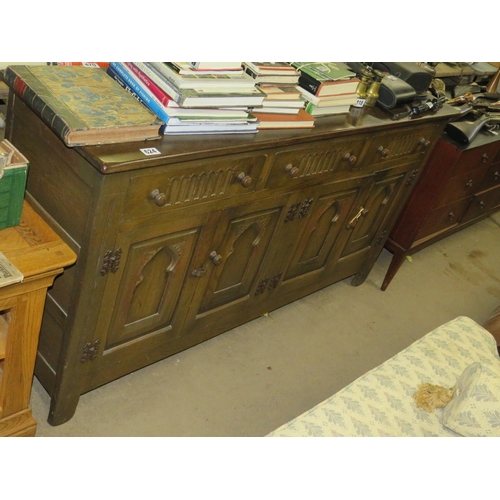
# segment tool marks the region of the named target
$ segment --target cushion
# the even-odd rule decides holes
[[[478,362],[469,365],[458,379],[455,386],[456,390],[452,399],[444,409],[443,414],[443,424],[449,429],[463,436],[486,437],[500,437],[500,361],[487,366]]]

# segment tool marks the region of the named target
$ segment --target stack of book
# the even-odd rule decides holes
[[[356,90],[359,80],[356,75],[345,63],[337,62],[291,62],[292,66],[296,68],[300,73],[298,84],[298,88],[306,101],[305,110],[315,117],[330,115],[349,112],[350,106],[356,104],[358,96]]]
[[[163,134],[178,134],[253,133],[257,132],[258,120],[248,110],[263,103],[265,95],[256,85],[252,78],[244,73],[241,63],[210,63],[153,62],[111,62],[107,72],[112,77],[160,118],[164,124]]]
[[[243,67],[246,73],[251,76],[266,96],[261,107],[251,109],[252,113],[259,121],[258,128],[309,128],[314,126],[314,118],[304,110],[305,101],[297,87],[300,75],[298,70],[286,62],[243,62]]]

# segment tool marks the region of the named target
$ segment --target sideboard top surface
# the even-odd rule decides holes
[[[219,156],[228,154],[245,153],[280,146],[289,146],[321,140],[379,130],[383,128],[388,130],[416,126],[420,124],[451,118],[458,113],[453,107],[446,105],[435,113],[412,119],[393,120],[382,110],[376,107],[370,108],[354,108],[350,113],[317,118],[313,129],[279,130],[264,130],[255,134],[227,135],[167,135],[157,140],[119,144],[79,147],[74,149],[99,171],[104,174],[108,174],[137,169]],[[140,150],[144,148],[156,148],[160,153],[148,157]]]

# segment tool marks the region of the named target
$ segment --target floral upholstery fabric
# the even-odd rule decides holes
[[[325,436],[365,437],[372,436],[460,436],[443,425],[443,409],[436,409],[432,414],[417,408],[412,396],[420,384],[429,383],[452,388],[466,368],[476,361],[486,367],[494,366],[499,360],[496,342],[491,334],[471,319],[466,317],[459,317],[432,331],[389,360],[365,374],[334,395],[298,417],[283,425],[268,435],[272,437]]]

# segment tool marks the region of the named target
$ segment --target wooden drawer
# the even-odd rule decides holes
[[[430,212],[425,222],[417,235],[416,240],[418,240],[434,234],[456,225],[460,220],[470,204],[472,197],[469,197],[454,203],[434,210]]]
[[[485,174],[484,169],[477,169],[470,172],[466,172],[450,178],[444,189],[438,199],[435,208],[442,207],[475,194]]]
[[[377,135],[371,142],[365,162],[372,163],[388,162],[392,160],[398,160],[421,156],[425,155],[434,144],[436,135],[436,125],[425,125],[419,127],[417,126],[403,131],[399,130]]]
[[[193,204],[231,197],[255,191],[256,186],[266,159],[267,155],[262,154],[253,156],[245,156],[223,160],[197,162],[164,168],[149,175],[134,175],[130,177],[124,213],[125,220],[157,214],[167,209],[185,207]]]
[[[461,221],[463,223],[467,222],[483,215],[493,210],[497,207],[500,208],[500,186],[481,193],[475,196],[467,211],[464,215]]]
[[[478,190],[476,191],[480,192],[500,185],[500,163],[493,163],[489,168],[483,178]]]
[[[358,171],[363,168],[363,162],[361,157],[365,138],[355,140],[342,140],[324,141],[304,147],[284,150],[277,153],[266,183],[266,188],[296,187],[297,181],[306,180],[322,182],[336,179],[336,173],[341,174],[342,179],[346,178],[346,173],[352,172],[352,176],[356,176]]]
[[[483,145],[470,149],[464,151],[457,162],[452,173],[453,176],[481,168],[487,169],[492,163],[500,148],[500,141]]]

